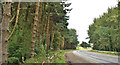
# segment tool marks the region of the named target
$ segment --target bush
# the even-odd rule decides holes
[[[19,58],[15,57],[12,57],[8,58],[8,63],[19,63]]]

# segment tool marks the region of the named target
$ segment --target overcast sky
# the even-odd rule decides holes
[[[89,25],[93,23],[93,19],[100,16],[101,15],[105,12],[107,12],[108,7],[113,7],[117,6],[117,0],[70,0],[71,4],[72,3],[70,7],[71,8],[73,8],[73,10],[69,13],[70,17],[69,24],[68,28],[72,28],[76,29],[78,37],[78,39],[80,42],[80,44],[83,40],[84,41],[88,42],[89,41],[84,38],[88,37],[87,31],[89,26]]]

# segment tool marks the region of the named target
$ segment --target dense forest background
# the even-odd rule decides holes
[[[28,59],[36,57],[43,57],[44,59],[49,56],[51,51],[56,51],[62,49],[75,49],[75,48],[79,42],[78,41],[75,29],[69,29],[67,28],[68,24],[67,20],[69,20],[69,16],[65,15],[68,13],[73,9],[69,9],[65,8],[68,7],[72,4],[71,3],[59,2],[53,2],[55,3],[49,2],[50,3],[42,2],[22,2],[6,3],[2,3],[1,1],[0,6],[0,14],[2,25],[2,45],[0,45],[2,49],[0,49],[0,51],[5,51],[0,53],[0,54],[4,54],[0,57],[2,57],[2,62],[5,63],[8,61],[8,63],[16,63],[25,61]]]
[[[89,43],[93,43],[93,49],[96,50],[111,51],[115,51],[119,52],[118,51],[120,52],[120,1],[117,7],[109,8],[108,7],[108,12],[103,14],[103,15],[98,18],[96,18],[94,19],[94,23],[89,26],[88,34],[89,36],[89,40],[90,38]]]

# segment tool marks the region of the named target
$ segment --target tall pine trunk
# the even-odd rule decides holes
[[[29,26],[28,22],[29,24],[28,20],[29,12],[29,7],[28,5],[26,11],[25,16],[25,21],[23,26],[24,30],[23,28],[23,33],[24,33],[26,34],[23,34],[24,37],[29,38],[29,37],[26,33],[27,32],[31,32],[25,29],[27,29],[31,27],[26,25],[27,23]],[[25,52],[29,50],[28,49],[26,46],[28,46],[27,42],[28,43],[27,41],[30,41],[28,39],[24,39],[24,48],[23,46],[24,50],[23,54],[24,60],[24,62],[27,58],[27,53]]]
[[[48,12],[47,21],[46,34],[46,38],[45,42],[47,45],[47,50],[46,48],[47,52],[49,49],[50,37],[49,29],[50,19],[50,9],[48,9]]]
[[[2,25],[2,63],[7,63],[7,59],[8,51],[7,53],[8,49],[7,51],[8,47],[8,43],[9,29],[9,23],[11,12],[11,3],[6,3],[3,10],[3,14]]]
[[[0,2],[0,65],[2,64],[2,41],[1,30],[2,24],[1,26],[2,18],[2,4]]]
[[[42,39],[41,44],[43,44],[44,36],[44,23],[45,19],[46,7],[46,3],[44,3],[44,8],[43,12],[42,25],[42,30],[41,28],[42,35]]]
[[[35,41],[37,29],[38,16],[39,4],[41,2],[37,2],[36,12],[35,13],[34,24],[32,37],[31,50],[31,58],[35,57],[34,56],[34,51]]]
[[[38,46],[39,48],[40,42],[40,26],[41,20],[42,8],[42,2],[40,2],[40,9],[39,13],[40,13],[39,15],[39,19],[37,29],[37,34]]]
[[[54,37],[54,31],[52,26],[52,37],[50,45],[51,48],[53,43]]]

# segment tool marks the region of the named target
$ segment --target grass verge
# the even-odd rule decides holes
[[[48,57],[38,56],[37,57],[26,60],[25,63],[43,63],[45,60],[45,63],[62,63],[66,64],[64,56],[65,53],[71,51],[75,51],[73,50],[61,50],[57,51],[51,51],[48,56]],[[50,56],[50,58],[53,58],[51,59],[46,59]]]
[[[117,53],[106,52],[102,52],[94,50],[90,50],[90,52],[102,53],[103,54],[113,55],[120,56],[120,54],[116,52]]]
[[[58,59],[55,60],[55,63],[66,63],[65,60],[64,55],[66,52],[75,51],[73,50],[60,50],[61,53],[58,55]]]

